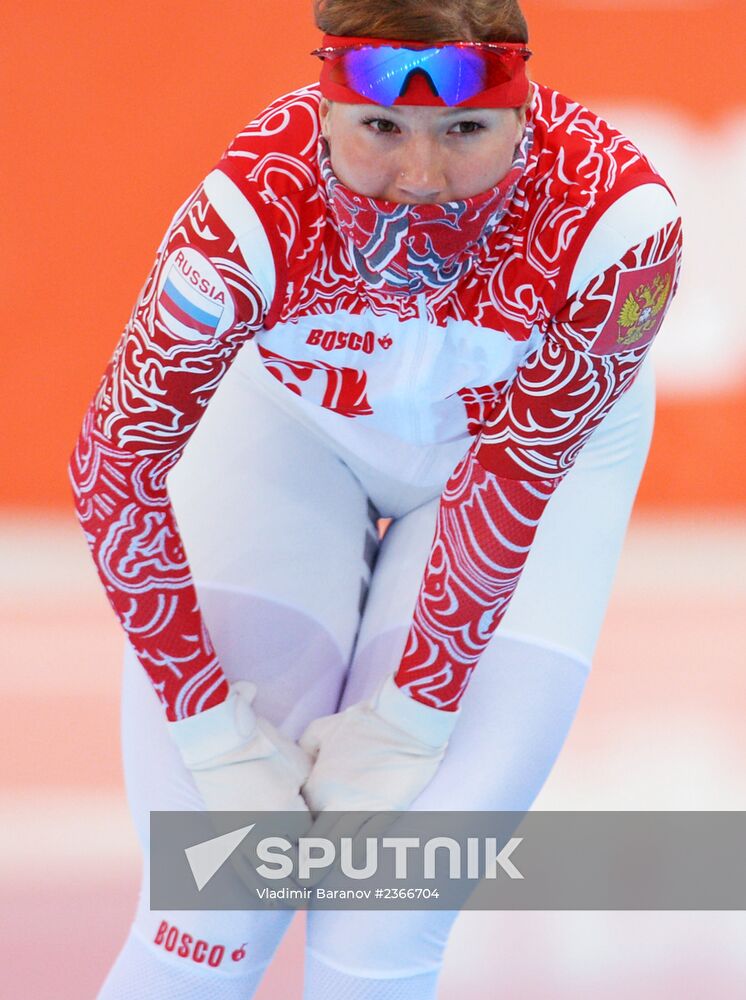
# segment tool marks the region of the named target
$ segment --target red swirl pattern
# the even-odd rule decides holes
[[[293,393],[327,409],[349,418],[368,415],[374,412],[368,400],[366,391],[367,383],[366,372],[347,367],[336,367],[321,361],[307,362],[294,362],[275,354],[266,348],[259,346],[258,350],[269,372]]]
[[[592,354],[598,329],[604,329],[617,304],[615,292],[621,275],[658,265],[660,273],[674,273],[666,307],[675,292],[680,267],[681,227],[678,220],[628,252],[619,262],[592,280],[560,310],[540,348],[518,372],[472,448],[450,478],[441,500],[435,536],[402,660],[394,679],[412,697],[440,710],[455,711],[480,656],[500,622],[517,585],[540,518],[554,490],[570,468],[587,439],[632,382],[666,313],[663,306],[656,316],[656,325],[641,348],[600,356]]]
[[[497,627],[515,590],[541,515],[559,479],[529,483],[503,479],[486,470],[479,461],[473,446],[453,473],[442,495],[433,543],[403,657],[395,678],[396,684],[417,700],[441,710],[455,711],[484,648]]]
[[[109,599],[171,720],[181,718],[217,704],[227,696],[227,685],[201,615],[187,560],[166,488],[166,475],[182,452],[220,380],[243,343],[260,326],[267,308],[239,253],[234,240],[200,189],[176,215],[130,320],[85,419],[70,467],[78,514]],[[157,301],[164,268],[180,247],[199,248],[228,288],[235,311],[235,322],[220,337],[184,340],[160,315]]]
[[[678,283],[681,249],[681,225],[678,219],[629,251],[617,263],[593,279],[557,312],[538,351],[520,368],[508,392],[488,418],[478,443],[479,461],[496,474],[515,479],[559,478],[569,470],[586,440],[633,379],[663,320]],[[674,279],[665,305],[656,316],[656,324],[640,347],[602,355],[593,354],[598,333],[608,321],[615,305],[615,291],[621,276],[659,265],[662,273],[671,271]]]

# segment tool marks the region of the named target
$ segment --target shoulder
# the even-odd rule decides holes
[[[213,185],[231,193],[223,201],[231,215],[226,221],[237,236],[243,227],[260,225],[283,264],[307,257],[312,248],[306,244],[321,230],[326,206],[318,161],[320,131],[319,112],[320,94],[318,85],[311,85],[278,98],[238,133],[231,142],[211,175]]]
[[[320,133],[319,111],[320,93],[317,83],[279,97],[244,127],[233,139],[205,183],[205,190],[222,219],[236,238],[248,264],[278,302],[292,272],[308,266],[318,253],[326,216],[326,203],[317,159]]]
[[[645,245],[650,238],[659,233],[664,235],[656,244],[659,253],[671,252],[669,235],[676,233],[680,240],[680,211],[670,191],[662,184],[645,183],[628,190],[606,207],[587,231],[576,255],[566,294],[572,295],[586,284],[592,277],[601,273],[617,262],[623,260],[630,250]]]
[[[299,193],[315,187],[318,179],[317,155],[320,132],[319,110],[320,94],[318,85],[314,84],[279,97],[243,128],[230,143],[218,165],[241,189],[256,193],[265,204],[280,199],[296,199]]]
[[[582,287],[593,276],[600,274],[657,233],[665,232],[659,246],[668,248],[668,237],[678,225],[676,239],[680,239],[679,210],[674,197],[664,179],[646,156],[632,141],[590,109],[549,88],[534,83],[531,118],[534,135],[531,187],[536,211],[552,221],[536,239],[547,245],[560,265],[556,280],[555,308]]]
[[[530,117],[534,133],[533,155],[535,184],[541,190],[590,211],[613,200],[641,183],[658,183],[665,187],[665,181],[647,157],[630,139],[592,110],[550,88],[534,83]]]

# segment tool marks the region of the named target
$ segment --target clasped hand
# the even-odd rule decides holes
[[[433,778],[444,756],[450,734],[459,714],[435,709],[413,700],[388,677],[370,699],[356,704],[339,713],[313,720],[300,739],[299,745],[313,761],[313,768],[302,789],[305,800],[313,814],[334,811],[405,811]]]
[[[389,821],[375,814],[405,811],[431,781],[442,760],[459,713],[436,709],[411,699],[389,676],[370,699],[357,703],[341,712],[312,720],[296,745],[267,720],[255,715],[252,704],[257,688],[252,682],[233,683],[227,701],[192,718],[167,724],[208,811],[295,811],[307,814],[306,836],[333,836],[338,820],[320,814],[359,812],[374,815],[372,823],[362,818],[358,826],[380,834]],[[347,823],[345,833],[353,832]]]

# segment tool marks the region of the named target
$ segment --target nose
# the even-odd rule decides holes
[[[399,190],[405,200],[418,201],[436,201],[445,191],[446,181],[441,152],[436,141],[426,136],[418,136],[410,139],[400,151],[399,171],[396,183]]]

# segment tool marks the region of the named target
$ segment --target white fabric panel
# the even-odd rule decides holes
[[[232,180],[220,170],[214,170],[205,179],[203,187],[214,208],[223,221],[235,236],[243,257],[246,263],[269,304],[273,301],[276,285],[276,271],[270,244],[263,227],[255,210]]]
[[[634,188],[621,196],[601,216],[588,236],[574,268],[569,288],[569,297],[580,289],[594,276],[601,273],[618,261],[628,251],[680,216],[680,211],[668,190],[662,184],[650,183]]]

